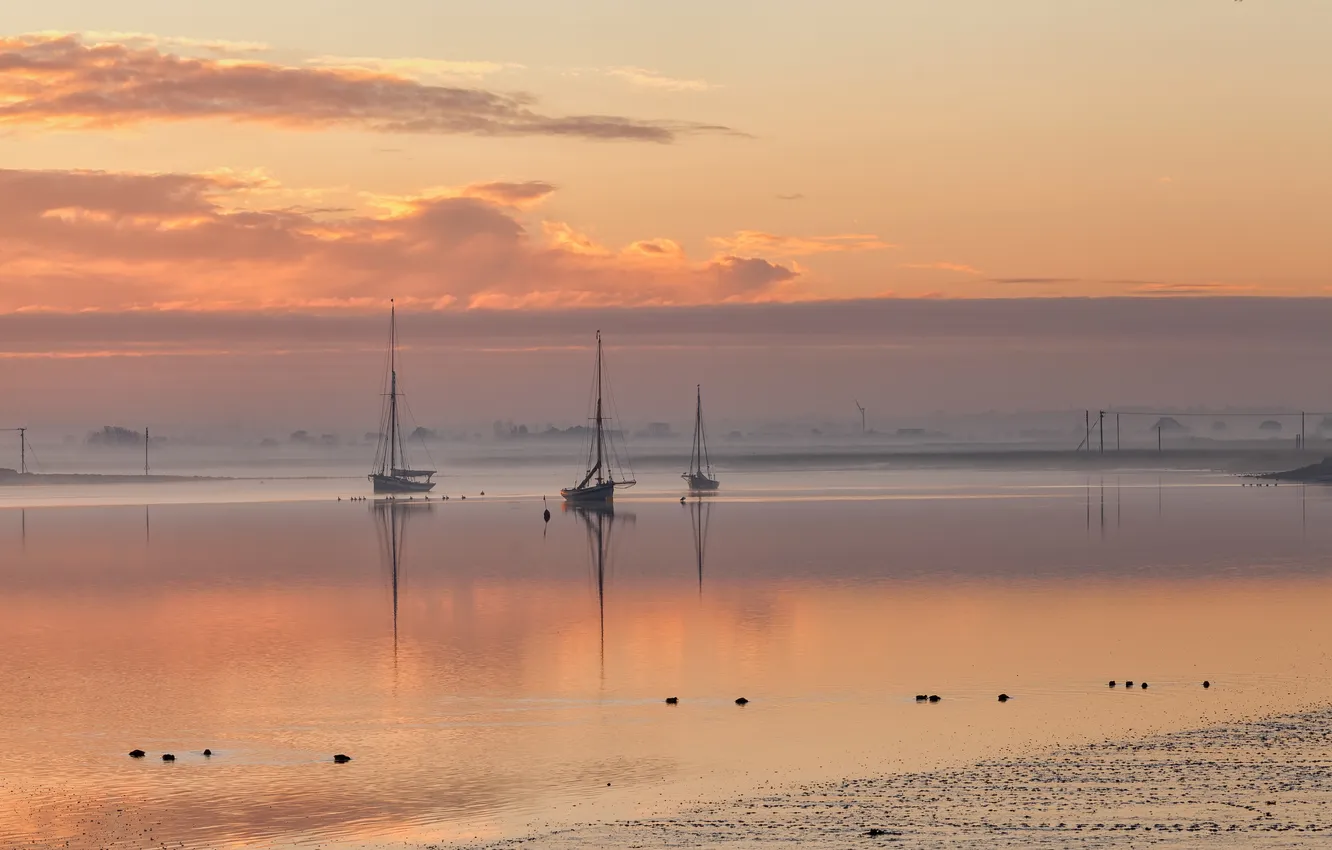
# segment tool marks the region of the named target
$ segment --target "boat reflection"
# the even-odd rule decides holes
[[[394,660],[396,665],[398,646],[398,620],[400,576],[406,527],[409,519],[413,514],[433,510],[434,506],[428,502],[404,501],[393,499],[383,499],[370,503],[375,519],[382,563],[389,573],[392,599],[392,621]]]
[[[698,498],[688,504],[690,514],[697,568],[699,594],[702,596],[705,558],[712,506],[711,502],[702,498]]]
[[[566,512],[571,511],[582,521],[586,529],[590,564],[597,591],[599,614],[599,629],[600,659],[603,677],[605,664],[605,596],[607,581],[613,563],[613,528],[617,521],[633,523],[636,515],[629,513],[616,513],[612,504],[607,503],[571,504],[567,503],[562,506]]]

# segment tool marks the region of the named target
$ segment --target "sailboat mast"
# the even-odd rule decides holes
[[[598,329],[597,334],[596,374],[596,400],[595,417],[596,439],[596,457],[597,483],[602,484],[604,479],[603,460],[603,423],[602,400],[602,352],[600,332]]]
[[[694,387],[698,394],[698,406],[694,410],[694,447],[690,454],[689,472],[695,474],[703,472],[703,453],[701,452],[703,432],[703,386],[699,385]]]
[[[397,465],[396,457],[398,425],[397,418],[396,391],[396,315],[394,302],[391,298],[390,364],[391,381],[389,401],[390,407],[388,440],[389,444],[389,461],[387,474],[392,476]]]

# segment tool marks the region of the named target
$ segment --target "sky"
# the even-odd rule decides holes
[[[131,399],[144,413],[162,386],[194,388],[211,373],[231,376],[217,403],[259,416],[275,399],[239,390],[284,376],[310,391],[310,318],[348,321],[358,332],[318,343],[329,364],[380,366],[362,332],[393,297],[405,313],[440,314],[505,337],[528,316],[572,313],[560,336],[500,353],[478,343],[463,358],[475,380],[447,381],[450,392],[499,415],[576,419],[585,377],[549,351],[586,353],[596,312],[621,324],[712,315],[708,344],[687,321],[631,382],[630,399],[661,416],[710,364],[719,380],[750,389],[732,412],[752,417],[824,406],[821,384],[916,408],[1079,404],[1111,394],[1219,404],[1282,394],[1296,404],[1328,394],[1299,374],[1209,389],[1167,365],[1132,374],[1142,389],[1076,375],[1065,360],[1057,382],[1018,358],[1004,380],[1038,389],[985,400],[942,366],[959,360],[975,376],[1067,336],[1037,322],[996,352],[975,329],[932,343],[930,367],[881,352],[906,350],[890,323],[872,333],[876,356],[813,354],[807,329],[829,320],[818,303],[863,304],[870,316],[885,302],[973,301],[991,323],[1044,315],[1046,299],[1141,299],[1140,315],[1222,319],[1198,304],[1210,298],[1320,299],[1332,288],[1332,174],[1325,157],[1332,144],[1332,6],[1321,0],[1105,0],[738,2],[430,2],[422,0],[49,1],[6,8],[0,31],[0,323],[11,330],[0,347],[0,419],[97,416]],[[351,416],[366,389],[329,380],[318,396],[296,397],[315,417]],[[730,325],[772,319],[759,356],[716,359]],[[42,329],[45,319],[96,313],[105,348]],[[115,397],[80,410],[69,392],[133,376]],[[252,329],[280,317],[293,336],[257,355]],[[864,387],[883,373],[938,374],[923,385]],[[1235,345],[1214,332],[1200,355],[1222,362]],[[214,316],[208,339],[179,338],[203,317]],[[550,380],[524,393],[501,393],[534,373]],[[1309,350],[1281,349],[1274,362],[1301,362]],[[443,361],[420,382],[443,391]],[[612,346],[642,341],[606,327]],[[1176,329],[1150,320],[1163,346]],[[415,343],[441,350],[457,344],[433,337]]]

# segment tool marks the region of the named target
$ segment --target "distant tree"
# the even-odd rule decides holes
[[[1153,425],[1151,431],[1160,431],[1166,433],[1188,431],[1187,427],[1183,425],[1173,417],[1166,416],[1158,419]]]
[[[1281,423],[1275,420],[1264,420],[1259,426],[1260,431],[1279,432],[1283,430],[1283,427]]]
[[[423,426],[418,426],[410,433],[410,439],[425,441],[434,441],[440,439],[437,432]]]
[[[87,438],[87,443],[92,446],[105,447],[120,447],[143,446],[144,442],[144,436],[141,432],[118,426],[103,426],[102,430],[91,432]]]
[[[291,442],[298,443],[309,443],[311,438],[307,430],[297,430],[292,433],[289,438]]]

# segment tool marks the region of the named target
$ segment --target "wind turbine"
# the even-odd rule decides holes
[[[856,407],[858,408],[862,422],[862,434],[866,433],[866,409],[859,404],[858,400],[855,400]]]

